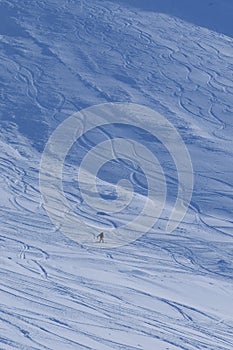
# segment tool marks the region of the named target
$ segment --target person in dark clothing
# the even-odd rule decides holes
[[[96,237],[100,239],[99,240],[98,242],[100,243],[104,243],[104,233],[102,232]]]

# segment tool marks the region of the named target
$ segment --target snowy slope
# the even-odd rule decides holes
[[[0,319],[0,349],[82,349],[101,350],[126,349],[161,350],[186,349],[231,350],[233,346],[232,281],[233,264],[232,219],[233,205],[232,188],[233,124],[232,120],[233,102],[233,40],[227,23],[230,1],[221,1],[221,12],[226,13],[226,22],[217,20],[212,23],[195,21],[195,11],[200,11],[199,1],[194,11],[177,12],[180,7],[151,8],[152,2],[144,2],[144,7],[129,1],[51,1],[22,1],[4,1],[0,3],[1,67],[1,166],[0,189],[1,198],[0,267],[1,280]],[[176,127],[186,144],[191,156],[194,172],[194,191],[187,215],[174,233],[164,234],[166,216],[149,232],[133,243],[114,249],[95,249],[79,245],[65,236],[50,221],[44,208],[39,189],[39,170],[41,154],[50,135],[60,123],[73,113],[86,107],[105,102],[133,102],[147,106],[163,114]],[[76,182],[75,163],[91,145],[92,140],[86,138],[70,155],[65,167],[64,191],[82,219],[95,220],[96,225],[116,225],[114,216],[95,215],[82,205]],[[129,175],[133,185],[141,195],[145,195],[145,187],[133,164],[127,164],[127,172],[121,163],[111,169],[111,164],[101,179],[109,191],[106,181],[119,181],[123,174]],[[177,179],[169,158],[162,153],[157,156],[168,179],[168,199],[172,204],[177,187]],[[151,142],[136,135],[136,140],[148,146]],[[134,131],[125,129],[125,137]],[[124,221],[129,219],[128,214],[123,214]]]
[[[231,0],[194,0],[196,1],[188,0],[146,0],[142,1],[138,0],[110,0],[116,3],[119,3],[147,11],[157,12],[166,14],[177,17],[186,21],[209,29],[232,37],[233,35],[232,17],[233,13],[233,4]]]

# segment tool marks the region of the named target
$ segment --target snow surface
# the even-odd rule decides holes
[[[166,350],[185,349],[232,350],[233,346],[233,273],[233,194],[233,140],[233,46],[231,17],[232,1],[187,1],[192,7],[181,8],[181,0],[171,8],[171,1],[167,2],[167,7],[159,0],[154,7],[153,2],[121,1],[86,1],[62,0],[35,1],[19,0],[0,2],[1,92],[0,192],[1,196],[0,267],[0,349],[17,349]],[[64,235],[50,221],[44,208],[39,189],[39,170],[41,154],[50,135],[60,123],[73,113],[86,107],[105,102],[133,102],[147,106],[165,115],[180,133],[190,153],[194,171],[194,190],[191,204],[184,220],[171,235],[164,234],[167,213],[152,230],[133,243],[114,249],[96,249],[77,244]],[[75,162],[91,145],[92,139],[86,137],[78,147],[79,153],[72,151],[64,169],[64,189],[71,204],[80,216],[101,225],[116,225],[113,217],[91,212],[82,203],[76,184]],[[114,184],[126,174],[141,196],[146,195],[146,186],[134,165],[121,163],[109,165],[101,179],[106,193],[111,197],[112,187],[105,184],[112,179]],[[170,160],[162,150],[158,157],[168,180],[168,200],[172,204],[177,188],[177,178]],[[215,16],[198,16],[201,6],[211,8]],[[139,134],[135,136],[147,146],[151,143],[149,138],[144,140]],[[121,220],[130,220],[127,215],[122,214]],[[218,18],[220,8],[224,18]],[[134,131],[125,129],[125,135]]]

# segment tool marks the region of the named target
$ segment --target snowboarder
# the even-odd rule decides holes
[[[100,239],[99,240],[98,242],[100,243],[104,243],[104,233],[102,232],[96,237]]]

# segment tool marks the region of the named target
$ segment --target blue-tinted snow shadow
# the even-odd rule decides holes
[[[17,14],[16,10],[9,5],[5,3],[0,3],[0,34],[2,35],[6,35],[14,37],[29,37],[28,33],[18,24],[16,18],[17,18]]]
[[[197,1],[189,0],[156,0],[109,0],[115,3],[118,3],[123,5],[137,8],[142,10],[155,12],[162,13],[173,16],[177,17],[183,20],[199,26],[207,28],[216,32],[224,34],[228,36],[233,37],[233,20],[232,22],[233,14],[233,2],[230,0],[195,0]]]

